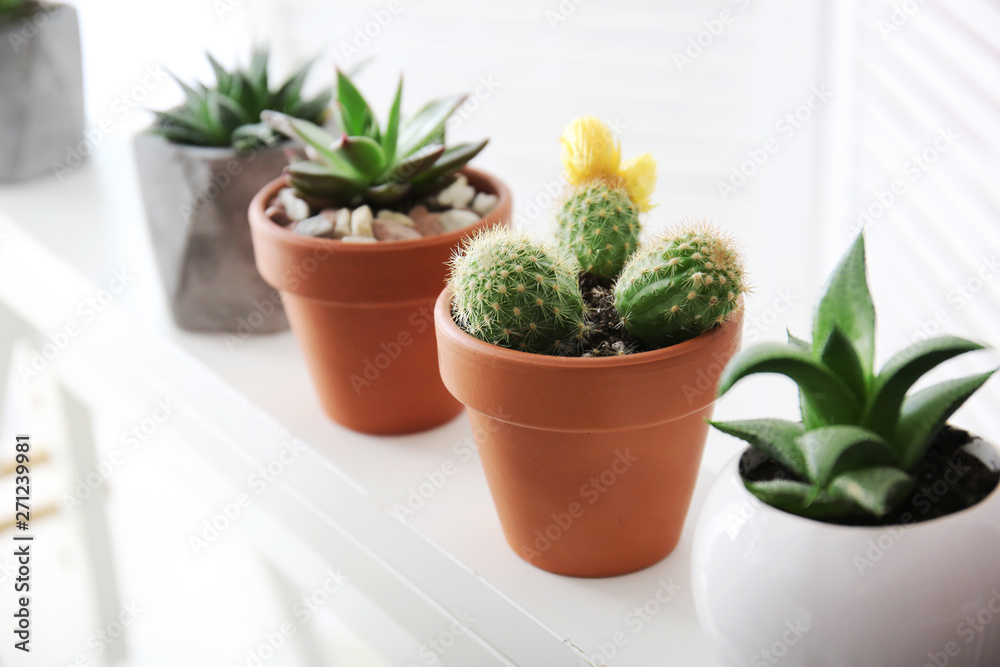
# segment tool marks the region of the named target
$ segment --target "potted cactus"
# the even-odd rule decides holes
[[[875,313],[866,278],[864,237],[860,235],[829,280],[816,312],[811,343],[789,336],[789,343],[761,343],[732,359],[719,384],[720,395],[749,374],[768,372],[787,375],[799,385],[802,420],[757,419],[713,424],[722,431],[747,441],[751,447],[728,464],[710,491],[696,527],[693,559],[695,599],[701,624],[723,665],[766,664],[764,651],[790,665],[1000,665],[1000,625],[982,620],[1000,612],[1000,452],[995,446],[947,424],[948,418],[992,376],[992,372],[942,382],[911,393],[910,388],[923,374],[945,361],[983,346],[951,335],[922,341],[896,354],[876,373],[874,367]]]
[[[135,137],[134,148],[142,193],[156,258],[175,322],[182,328],[195,331],[238,333],[241,337],[288,328],[279,297],[260,277],[255,267],[246,214],[252,196],[280,170],[286,161],[284,152],[290,145],[287,138],[260,120],[261,113],[270,109],[319,123],[327,116],[331,90],[310,98],[301,93],[312,63],[306,63],[276,88],[268,80],[268,50],[256,49],[247,67],[227,70],[208,54],[216,78],[214,86],[177,81],[185,93],[186,103],[168,111],[156,112],[152,127]]]
[[[282,176],[261,189],[250,206],[250,222],[257,265],[263,278],[281,293],[293,330],[303,350],[324,411],[341,425],[370,434],[397,434],[429,429],[453,418],[462,408],[443,387],[438,373],[433,324],[433,302],[445,285],[446,263],[462,238],[477,230],[500,224],[511,215],[511,198],[505,185],[494,177],[465,166],[487,143],[445,145],[445,121],[464,103],[465,95],[432,101],[407,120],[402,119],[402,79],[383,126],[347,74],[338,72],[332,134],[312,123],[277,113],[265,115],[271,126],[303,142],[307,160],[293,160]]]
[[[742,261],[731,241],[706,225],[684,224],[641,246],[640,214],[652,208],[649,199],[655,183],[655,164],[648,154],[622,164],[617,140],[599,120],[584,117],[571,123],[563,137],[563,160],[570,187],[558,216],[557,244],[540,242],[523,233],[495,230],[479,233],[453,261],[448,291],[440,296],[435,311],[442,378],[447,388],[466,406],[507,542],[519,556],[535,566],[560,574],[591,577],[625,574],[651,565],[666,557],[677,545],[695,484],[714,400],[715,381],[740,342],[744,282]]]
[[[84,137],[84,111],[80,37],[76,10],[70,6],[36,0],[0,0],[0,183],[20,181],[59,169],[67,154],[80,144]]]

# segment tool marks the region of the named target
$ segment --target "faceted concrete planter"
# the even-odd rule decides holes
[[[162,281],[168,296],[175,322],[182,328],[195,331],[236,333],[244,337],[252,333],[267,333],[287,329],[287,321],[276,291],[267,285],[260,276],[255,265],[247,213],[252,197],[267,183],[280,175],[287,162],[282,146],[242,154],[230,148],[207,148],[175,144],[155,135],[144,133],[136,137],[134,145],[145,209]]]
[[[65,160],[68,150],[81,142],[84,129],[83,90],[79,31],[76,10],[67,6],[53,5],[25,17],[0,24],[0,182],[16,182],[46,173]]]

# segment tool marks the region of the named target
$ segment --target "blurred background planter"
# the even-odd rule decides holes
[[[728,463],[710,489],[696,524],[692,559],[694,595],[699,621],[721,664],[728,667],[773,663],[768,656],[784,665],[809,667],[935,665],[974,667],[1000,664],[1000,545],[1000,487],[972,508],[926,522],[880,527],[859,527],[830,524],[781,511],[761,502],[746,489],[739,468],[741,459],[751,469],[765,458],[749,449]],[[1000,449],[976,438],[966,447],[995,471],[1000,465]]]
[[[255,332],[268,333],[287,329],[287,320],[279,299],[256,270],[246,211],[254,195],[288,164],[284,151],[290,143],[255,151],[192,146],[173,143],[157,135],[142,133],[135,138],[134,147],[140,182],[153,248],[175,322],[182,329],[209,332],[235,332],[243,323]]]
[[[84,109],[80,38],[77,13],[74,8],[64,5],[45,5],[26,15],[5,21],[0,16],[0,182],[15,182],[38,176],[57,169],[84,138]]]
[[[369,243],[352,243],[298,235],[270,220],[264,212],[270,199],[287,183],[283,177],[269,184],[255,198],[250,209],[250,221],[257,264],[265,280],[281,292],[293,330],[302,349],[324,410],[337,423],[357,431],[375,434],[404,434],[432,428],[452,419],[461,411],[461,406],[444,387],[439,373],[433,314],[434,302],[445,286],[448,261],[464,238],[483,228],[505,223],[511,216],[513,202],[506,186],[492,175],[465,167],[462,172],[477,191],[498,196],[494,209],[476,224],[451,232],[415,240]]]

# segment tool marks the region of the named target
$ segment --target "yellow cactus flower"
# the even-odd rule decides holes
[[[620,174],[625,188],[633,202],[644,212],[651,210],[655,205],[651,203],[651,197],[654,191],[657,177],[656,172],[656,162],[650,153],[646,153],[626,161],[621,165]]]
[[[561,137],[563,165],[569,182],[575,186],[598,179],[612,179],[617,177],[620,164],[620,144],[610,129],[598,119],[593,117],[583,117],[572,120]]]
[[[624,187],[630,198],[642,211],[649,211],[653,206],[650,201],[656,180],[656,162],[649,153],[621,163],[620,142],[611,130],[599,119],[588,116],[575,119],[568,124],[560,140],[562,147],[562,160],[568,181],[573,185],[581,185],[596,181],[606,182],[616,187]]]

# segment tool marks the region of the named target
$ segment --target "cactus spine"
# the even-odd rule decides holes
[[[598,183],[573,188],[558,216],[558,237],[561,243],[572,251],[585,271],[612,281],[620,272],[628,258],[638,246],[640,229],[639,210],[623,187],[615,187],[608,183]]]
[[[745,289],[742,259],[730,240],[705,225],[688,225],[666,235],[635,253],[622,271],[614,289],[614,304],[627,331],[652,347],[663,347],[694,337],[724,321],[738,304],[739,298]]]
[[[456,321],[469,333],[487,342],[524,351],[545,354],[568,353],[581,342],[586,328],[583,302],[577,279],[579,268],[573,260],[530,239],[527,235],[502,228],[483,231],[472,240],[452,259],[450,279]]]

